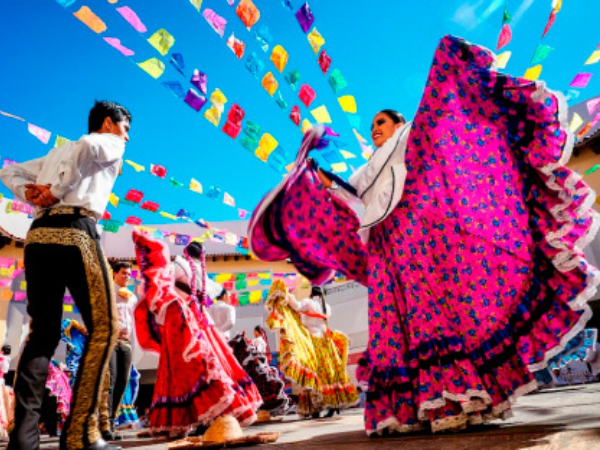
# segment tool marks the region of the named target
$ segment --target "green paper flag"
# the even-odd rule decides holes
[[[588,175],[592,173],[593,173],[599,169],[600,169],[600,164],[596,164],[591,168],[587,170],[584,174],[584,175]]]
[[[179,188],[184,186],[184,183],[178,181],[173,178],[170,178],[169,180],[171,184],[175,187]]]
[[[511,22],[512,18],[509,12],[507,7],[505,6],[504,12],[503,15],[503,24],[507,24]]]
[[[235,284],[235,288],[236,290],[240,290],[247,289],[247,285],[246,281],[237,281]]]
[[[541,44],[537,46],[531,61],[530,65],[535,65],[540,63],[545,60],[550,53],[550,52],[554,50],[552,47],[545,45]]]
[[[244,306],[248,304],[249,302],[249,294],[246,290],[246,292],[243,292],[239,293],[238,297],[238,301],[239,305]]]

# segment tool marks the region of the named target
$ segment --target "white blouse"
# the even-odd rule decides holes
[[[328,320],[331,316],[331,309],[330,305],[326,303],[326,311],[323,311],[322,302],[320,298],[316,300],[311,298],[307,298],[301,301],[296,300],[293,295],[289,295],[288,298],[289,305],[295,310],[301,313],[306,312],[319,314],[325,316]],[[301,319],[303,324],[309,331],[313,335],[317,337],[322,337],[327,329],[327,321],[323,319],[309,316],[305,314],[301,314]]]
[[[125,148],[125,140],[111,133],[94,133],[84,136],[77,141],[68,143],[53,149],[44,157],[5,167],[0,173],[0,179],[14,194],[20,200],[26,202],[24,185],[30,183],[45,185],[49,184],[51,193],[59,199],[59,205],[82,207],[94,212],[98,220],[105,210],[114,184],[119,171]]]
[[[138,300],[137,296],[127,289],[113,283],[116,301],[119,324],[119,328],[121,332],[126,332],[129,336],[131,340],[133,334],[135,321],[134,314],[134,309],[137,304]],[[129,291],[129,297],[123,296],[118,292],[122,289]]]
[[[267,353],[267,344],[262,336],[260,336],[255,338],[251,341],[254,346],[257,350],[259,352],[263,354]]]

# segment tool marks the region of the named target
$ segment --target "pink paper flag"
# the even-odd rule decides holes
[[[42,142],[46,145],[48,143],[51,135],[51,132],[42,128],[36,126],[30,123],[28,123],[28,131],[35,136]]]
[[[123,46],[118,38],[113,38],[105,37],[104,39],[108,44],[112,46],[124,55],[126,56],[130,56],[135,55],[133,51]]]
[[[11,280],[7,279],[6,280],[2,279],[0,279],[0,288],[5,287],[9,287],[11,283]]]
[[[16,291],[14,297],[14,301],[19,302],[21,302],[25,300],[26,298],[26,292],[20,291]]]
[[[249,213],[248,211],[238,208],[238,215],[240,219],[245,219]]]
[[[593,74],[589,73],[578,73],[572,81],[569,86],[577,88],[585,88],[588,84]]]
[[[596,126],[599,122],[600,124],[600,112],[598,112],[591,122],[592,128]]]
[[[124,7],[116,8],[118,12],[122,15],[125,20],[130,23],[137,32],[144,33],[148,30],[142,22],[137,15],[132,9],[127,6],[122,6]]]
[[[224,194],[223,203],[229,206],[234,207],[235,207],[235,201],[233,197],[229,194],[226,191]]]
[[[512,37],[512,31],[509,24],[504,24],[499,35],[497,47],[497,51],[498,50],[505,46],[511,41]]]
[[[542,35],[542,38],[546,35],[552,26],[556,18],[556,12],[554,9],[550,14],[549,18]]]
[[[212,9],[206,8],[203,13],[203,15],[208,22],[211,27],[215,30],[220,37],[224,37],[225,28],[227,21],[222,17],[217,15]]]
[[[592,115],[596,109],[600,106],[600,98],[596,98],[588,101],[586,105],[589,114]]]

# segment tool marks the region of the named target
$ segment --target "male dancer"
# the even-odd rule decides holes
[[[60,444],[61,450],[115,450],[120,448],[109,444],[101,438],[96,414],[100,391],[111,353],[119,334],[115,304],[106,259],[100,245],[96,222],[102,216],[118,173],[128,137],[131,115],[125,108],[115,103],[103,101],[95,104],[88,115],[89,134],[78,140],[53,149],[44,157],[4,168],[0,174],[0,178],[18,199],[36,206],[35,218],[27,235],[25,250],[25,263],[30,331],[17,367],[15,425],[9,436],[8,450],[38,450],[40,445],[38,425],[49,362],[60,340],[63,296],[68,287],[88,331],[88,337],[73,390],[70,416],[64,427]]]

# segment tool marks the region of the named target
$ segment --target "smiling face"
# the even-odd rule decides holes
[[[395,123],[393,119],[385,112],[381,112],[376,114],[373,120],[371,128],[371,138],[374,145],[377,148],[381,147],[394,133],[396,129],[404,125],[404,122]]]

